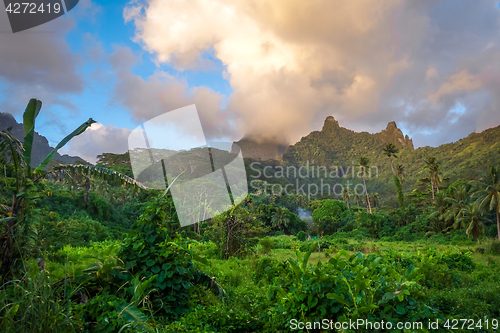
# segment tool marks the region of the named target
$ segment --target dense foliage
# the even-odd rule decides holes
[[[450,165],[439,157],[425,156],[417,173],[421,183],[409,193],[404,170],[393,163],[393,158],[404,160],[411,152],[388,145],[374,143],[391,181],[386,185],[396,200],[386,198],[374,179],[363,179],[371,189],[363,195],[345,192],[341,198],[251,190],[242,202],[223,213],[199,223],[181,227],[169,190],[144,190],[142,184],[132,179],[127,155],[104,154],[99,156],[99,166],[50,166],[48,162],[40,169],[31,169],[26,151],[40,105],[35,102],[28,104],[26,137],[23,144],[7,132],[0,132],[0,153],[3,172],[0,176],[0,223],[2,264],[0,294],[0,328],[5,332],[286,332],[304,329],[310,332],[334,331],[431,332],[430,322],[439,324],[439,331],[496,332],[500,316],[500,208],[500,168],[484,166],[485,172],[472,175],[464,173],[447,187],[443,181]],[[467,318],[475,323],[471,329],[452,329],[452,322]],[[355,330],[349,327],[342,330],[335,325],[360,320],[366,325]],[[368,157],[357,156],[359,166],[368,167]],[[386,323],[385,328],[371,328],[382,320]],[[365,152],[376,164],[380,159]],[[395,327],[399,323],[408,323],[405,329]]]

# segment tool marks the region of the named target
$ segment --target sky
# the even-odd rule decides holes
[[[250,0],[246,1],[212,0],[150,0],[114,1],[80,0],[79,4],[64,16],[35,28],[12,34],[5,11],[0,11],[0,111],[12,113],[19,122],[29,98],[41,99],[43,107],[37,122],[37,131],[46,137],[53,146],[87,119],[92,117],[97,123],[73,140],[61,151],[95,163],[96,156],[104,152],[124,153],[128,148],[128,137],[132,130],[156,116],[194,104],[198,111],[207,141],[235,141],[245,136],[258,141],[271,140],[284,144],[293,144],[313,130],[321,130],[325,117],[334,116],[341,126],[357,131],[380,132],[392,120],[412,138],[415,146],[438,146],[500,124],[500,9],[498,1],[427,0],[413,1]],[[165,140],[177,140],[179,132],[165,130]]]

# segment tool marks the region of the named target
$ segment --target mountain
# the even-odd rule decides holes
[[[248,138],[243,138],[239,141],[235,142],[240,148],[244,158],[250,158],[256,160],[272,160],[283,161],[283,154],[287,147],[274,142],[267,141],[265,142],[258,142]]]
[[[321,131],[315,131],[304,137],[297,143],[288,147],[283,155],[283,161],[287,164],[325,166],[329,168],[336,166],[357,166],[362,155],[368,158],[376,176],[368,180],[368,189],[390,197],[395,194],[389,158],[381,151],[387,143],[394,143],[399,149],[398,158],[393,158],[393,165],[403,165],[406,171],[404,186],[405,194],[417,187],[420,179],[428,176],[424,161],[433,155],[440,164],[440,168],[444,178],[449,179],[442,184],[441,188],[459,179],[476,179],[480,176],[479,170],[486,170],[489,165],[500,166],[500,126],[488,129],[480,133],[474,133],[456,142],[441,145],[437,147],[422,147],[414,149],[412,140],[398,129],[395,122],[390,122],[385,130],[378,133],[356,132],[340,127],[334,117],[327,117]]]
[[[440,169],[445,180],[440,186],[440,190],[459,179],[478,179],[480,175],[479,170],[485,170],[491,165],[500,166],[500,126],[488,129],[480,133],[473,133],[459,141],[435,147],[423,147],[414,149],[412,140],[399,129],[395,122],[390,122],[385,130],[378,133],[357,132],[341,127],[333,117],[327,117],[321,131],[314,131],[286,149],[281,158],[276,157],[276,148],[271,145],[260,144],[259,149],[249,150],[254,155],[249,158],[245,153],[249,181],[256,179],[264,180],[271,184],[296,184],[297,179],[300,183],[311,183],[322,184],[321,179],[332,186],[336,184],[345,184],[349,180],[352,185],[361,181],[357,175],[352,173],[353,168],[357,173],[360,157],[367,157],[372,175],[366,180],[369,193],[378,192],[382,201],[386,202],[395,200],[395,187],[389,158],[382,151],[387,143],[393,143],[399,150],[398,157],[393,159],[394,166],[402,165],[406,172],[404,176],[403,191],[407,194],[419,186],[419,180],[428,176],[428,172],[425,168],[425,160],[433,155],[440,164]],[[283,176],[280,170],[287,169],[291,166],[309,166],[310,170],[316,170],[312,177],[306,179],[300,176]],[[339,178],[331,177],[331,170],[339,170]]]
[[[40,164],[47,156],[53,149],[49,144],[47,139],[43,136],[35,132],[34,136],[32,154],[32,166],[36,166]],[[12,115],[8,113],[4,113],[0,112],[0,131],[12,127],[11,131],[14,137],[23,142],[24,136],[24,130],[22,124],[19,124]],[[60,155],[58,152],[54,158],[54,159],[64,164],[84,163],[87,164],[85,160],[78,156]]]
[[[373,151],[381,151],[384,146],[388,143],[392,143],[398,147],[406,151],[410,151],[414,149],[412,140],[408,136],[404,136],[401,130],[397,127],[395,122],[390,122],[385,130],[375,134],[371,134],[367,132],[356,132],[339,126],[338,122],[331,116],[326,118],[322,131],[314,131],[304,137],[297,143],[288,147],[283,155],[283,160],[293,164],[316,163],[316,165],[351,165],[353,160],[357,160],[361,155],[370,153]]]
[[[282,189],[289,184],[294,185],[286,188],[292,191],[302,184],[315,184],[320,185],[328,183],[332,188],[338,184],[346,185],[347,180],[352,186],[363,182],[357,175],[350,172],[354,169],[358,172],[359,159],[363,156],[368,158],[371,174],[367,181],[367,187],[370,193],[378,192],[381,201],[395,204],[396,192],[389,158],[381,151],[387,143],[394,143],[399,149],[398,157],[393,159],[394,166],[401,165],[405,168],[403,191],[406,195],[419,186],[419,180],[428,176],[428,172],[425,168],[425,160],[433,155],[440,164],[441,171],[446,180],[438,187],[442,190],[457,179],[471,180],[480,178],[479,170],[485,170],[491,165],[500,166],[500,126],[488,129],[480,133],[473,133],[459,141],[442,145],[438,147],[423,147],[415,149],[412,140],[400,130],[395,122],[390,122],[385,130],[378,133],[357,132],[341,127],[333,117],[327,117],[321,131],[312,132],[293,145],[286,148],[271,142],[259,143],[245,138],[236,143],[242,148],[250,187],[260,184],[256,180],[266,181],[269,185],[280,184]],[[129,155],[103,154],[100,161],[106,165],[129,166]],[[311,172],[314,166],[315,172],[303,177],[307,164]],[[185,163],[179,163],[179,170],[186,167]],[[196,158],[195,154],[191,157]]]

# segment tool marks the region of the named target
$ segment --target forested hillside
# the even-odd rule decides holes
[[[333,117],[328,117],[321,131],[312,132],[295,144],[288,147],[282,159],[289,164],[304,165],[308,162],[317,166],[344,166],[358,165],[359,157],[366,156],[369,160],[369,166],[378,167],[379,176],[371,178],[367,185],[372,190],[388,198],[393,198],[392,174],[390,165],[391,161],[383,152],[384,146],[388,143],[392,143],[399,148],[399,152],[393,162],[395,166],[401,165],[404,170],[404,176],[403,189],[407,194],[420,184],[419,180],[428,176],[425,160],[433,156],[440,164],[440,171],[446,184],[450,184],[459,179],[477,179],[480,175],[479,170],[483,170],[489,165],[500,165],[500,127],[491,128],[479,133],[473,133],[457,142],[446,144],[436,147],[424,147],[413,149],[413,144],[409,138],[404,136],[394,122],[388,124],[387,129],[378,134],[372,134],[365,132],[359,133],[340,127]]]
[[[291,177],[279,177],[281,167],[299,168],[288,161],[254,165],[255,160],[247,160],[249,192],[242,201],[209,218],[182,227],[170,189],[173,182],[182,184],[204,173],[188,165],[193,161],[200,162],[201,152],[198,148],[183,152],[169,164],[174,172],[186,172],[186,178],[175,178],[165,190],[152,189],[133,179],[129,154],[99,154],[97,165],[52,163],[58,149],[93,124],[93,119],[84,122],[38,164],[31,166],[35,119],[43,104],[32,98],[25,111],[23,143],[16,139],[8,130],[0,131],[0,160],[3,171],[0,175],[0,325],[2,332],[227,332],[291,332],[304,329],[313,332],[429,332],[438,331],[495,333],[499,329],[500,305],[500,167],[485,163],[498,157],[496,142],[499,128],[471,135],[457,143],[434,148],[411,149],[411,142],[392,125],[380,135],[357,133],[333,127],[302,140],[302,146],[310,141],[327,150],[328,137],[344,138],[346,145],[328,148],[329,154],[317,153],[315,158],[352,160],[350,166],[356,166],[356,175],[328,179],[343,185],[354,179],[364,188],[360,195],[344,189],[338,199],[311,192],[319,177],[306,177],[307,194],[295,189],[288,194],[283,186],[293,183]],[[372,191],[382,181],[369,176],[371,162],[380,163],[380,174],[393,174],[386,188],[394,200]],[[457,180],[448,186],[443,179],[447,167],[455,171]],[[444,158],[456,154],[455,163],[464,168],[484,168],[484,173],[461,169]],[[310,164],[305,150],[297,149],[296,155],[300,163]],[[422,178],[415,188],[407,180],[405,192],[400,184],[410,177]],[[403,173],[396,163],[409,163],[412,156],[418,159]],[[221,151],[211,150],[224,164],[231,159]],[[207,209],[205,201],[195,202],[191,212]],[[183,194],[198,197],[198,188]],[[456,326],[467,317],[467,329]],[[350,322],[361,323],[354,329],[344,326]],[[270,169],[274,177],[264,177]]]

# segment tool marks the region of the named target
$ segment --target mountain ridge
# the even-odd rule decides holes
[[[388,123],[386,129],[380,132],[372,134],[367,132],[357,132],[340,126],[337,120],[332,116],[328,116],[325,120],[323,127],[321,131],[313,131],[294,144],[286,146],[272,141],[266,141],[260,142],[244,136],[241,140],[234,142],[236,144],[240,147],[244,157],[256,160],[270,160],[283,161],[290,157],[286,155],[290,148],[300,143],[305,138],[314,133],[326,132],[329,133],[341,131],[355,135],[359,134],[366,135],[371,135],[378,139],[383,143],[392,143],[397,146],[402,147],[408,147],[414,150],[413,141],[399,129],[394,121]],[[294,154],[289,152],[288,154]]]
[[[46,137],[35,131],[34,134],[31,165],[36,166],[40,164],[54,148],[50,146]],[[25,133],[22,125],[16,121],[12,114],[0,112],[0,131],[12,127],[11,133],[15,137],[23,143]],[[72,164],[80,162],[89,163],[79,156],[62,155],[56,152],[55,160],[65,164]]]

